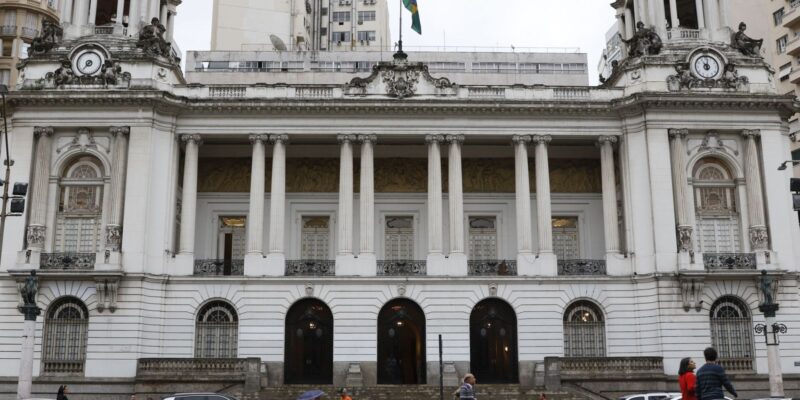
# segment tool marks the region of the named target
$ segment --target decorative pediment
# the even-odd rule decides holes
[[[431,75],[427,65],[420,63],[412,63],[408,62],[404,53],[396,53],[393,62],[381,62],[374,66],[371,75],[365,78],[357,77],[345,85],[344,92],[351,96],[364,96],[372,94],[381,94],[400,99],[411,97],[417,95],[424,95],[451,96],[456,94],[457,85],[444,77],[436,78]]]

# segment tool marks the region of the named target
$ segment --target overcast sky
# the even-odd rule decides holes
[[[512,45],[518,49],[532,47],[577,48],[588,54],[590,81],[596,83],[596,67],[605,43],[605,33],[615,21],[610,0],[418,0],[423,36],[411,31],[409,13],[404,14],[404,45],[409,46],[458,46],[469,47],[478,46],[499,47],[511,49]],[[176,41],[183,51],[209,49],[212,14],[212,0],[184,0],[178,11],[176,31]],[[389,0],[393,41],[397,40],[397,18],[400,0]]]

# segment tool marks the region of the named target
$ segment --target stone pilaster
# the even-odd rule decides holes
[[[515,181],[516,203],[517,245],[518,253],[523,254],[533,254],[533,248],[531,210],[531,196],[529,176],[529,164],[527,147],[531,141],[531,137],[523,135],[516,135],[511,138],[515,152]]]
[[[444,141],[444,136],[440,135],[427,135],[425,139],[428,146],[428,236],[429,254],[438,255],[443,255],[443,221],[442,192],[442,179],[441,160],[440,143]]]
[[[749,230],[749,236],[752,250],[769,250],[769,238],[765,220],[763,200],[763,191],[758,150],[756,140],[760,135],[760,130],[743,130],[742,132],[745,142],[745,172],[746,188],[748,204],[748,213],[750,225]]]
[[[464,216],[463,193],[462,174],[461,147],[464,140],[464,135],[447,135],[446,139],[449,144],[448,163],[448,187],[449,209],[449,241],[450,247],[449,252],[451,259],[454,255],[465,254],[464,226]]]
[[[193,255],[195,244],[196,205],[197,197],[197,174],[199,154],[199,147],[202,143],[202,137],[196,133],[191,135],[182,135],[180,139],[185,145],[184,169],[182,195],[180,239],[179,253],[186,255]]]
[[[688,129],[669,129],[668,133],[670,140],[672,174],[673,180],[673,189],[676,219],[677,224],[676,231],[679,252],[692,252],[694,247],[693,242],[693,229],[689,220],[688,215],[689,200],[687,197],[687,184],[688,186],[686,148],[685,141],[688,134]]]
[[[252,145],[251,183],[250,181],[249,212],[247,222],[247,254],[259,257],[263,257],[263,235],[265,184],[265,178],[266,162],[265,149],[266,143],[269,139],[269,136],[265,134],[253,134],[248,137]]]
[[[538,234],[539,254],[553,254],[552,226],[551,195],[549,171],[548,146],[552,139],[550,135],[537,135],[532,138],[535,148],[535,165],[537,204]]]
[[[34,132],[37,142],[34,157],[34,173],[30,205],[31,209],[29,226],[27,228],[26,234],[29,249],[43,251],[46,239],[46,227],[48,200],[48,194],[50,174],[52,147],[52,139],[54,132],[54,127],[35,127]]]
[[[618,141],[617,136],[602,136],[598,138],[598,144],[600,148],[601,156],[602,187],[603,197],[604,226],[606,254],[619,253],[619,235],[617,207],[616,180],[614,161],[614,146]]]
[[[360,230],[359,228],[360,236],[359,257],[375,253],[374,240],[374,226],[375,222],[374,199],[374,159],[373,148],[377,139],[377,135],[359,135],[357,139],[361,142],[360,175]]]
[[[121,245],[123,229],[123,223],[122,219],[123,215],[126,178],[128,143],[130,132],[130,127],[111,127],[110,132],[114,140],[114,147],[113,158],[111,169],[111,210],[106,227],[106,249],[113,252],[119,252],[121,249]]]

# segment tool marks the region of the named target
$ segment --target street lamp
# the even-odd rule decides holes
[[[787,160],[780,164],[780,165],[778,168],[779,171],[783,171],[787,169],[788,164],[792,163],[791,164],[793,165],[800,164],[800,160]]]
[[[0,183],[3,187],[2,204],[0,211],[0,261],[2,257],[3,241],[5,229],[6,216],[21,216],[24,210],[25,198],[28,187],[28,183],[15,183],[11,197],[9,193],[11,167],[14,162],[10,159],[9,138],[7,119],[7,113],[6,96],[9,92],[8,86],[0,84],[0,97],[2,97],[3,124],[3,128],[6,156],[4,163],[6,167],[5,173],[5,177]],[[9,213],[8,206],[9,199],[11,202],[11,208]],[[3,151],[0,146],[0,153]]]
[[[780,360],[779,345],[779,334],[784,334],[788,331],[786,325],[776,322],[776,313],[779,309],[779,305],[776,300],[777,288],[778,283],[773,277],[769,276],[766,270],[762,270],[760,279],[758,281],[759,290],[761,293],[762,301],[759,306],[759,310],[764,314],[765,324],[757,324],[754,328],[756,334],[763,334],[764,336],[767,349],[770,392],[771,398],[784,398],[784,389],[782,371]]]

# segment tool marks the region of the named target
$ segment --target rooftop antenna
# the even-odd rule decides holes
[[[288,49],[282,39],[274,34],[270,34],[269,38],[275,50],[280,51],[285,51]]]

